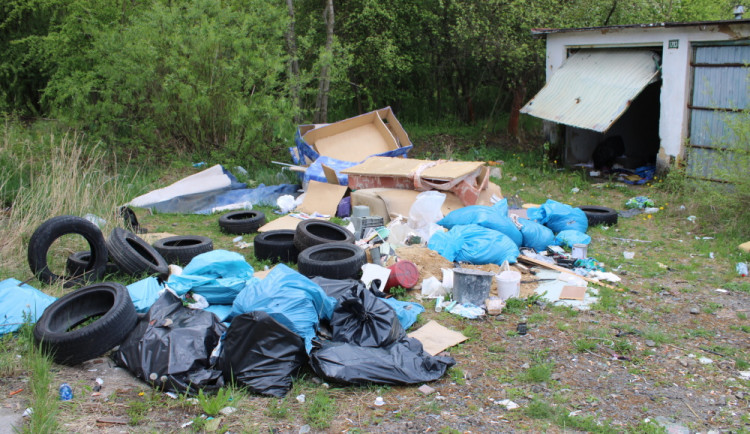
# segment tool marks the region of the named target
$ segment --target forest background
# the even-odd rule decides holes
[[[0,112],[5,118],[29,122],[52,119],[56,126],[84,132],[118,156],[151,162],[170,159],[175,154],[221,162],[265,162],[284,153],[291,144],[296,124],[335,121],[384,106],[392,106],[403,124],[451,127],[470,125],[492,132],[503,131],[516,138],[525,130],[519,123],[518,109],[544,84],[544,40],[532,37],[530,29],[599,26],[655,22],[732,19],[731,0],[408,0],[295,0],[277,1],[255,0],[7,0],[0,4]]]

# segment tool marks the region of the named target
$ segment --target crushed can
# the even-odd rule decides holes
[[[59,392],[59,398],[61,401],[65,401],[72,400],[73,398],[73,392],[71,387],[67,383],[63,383],[60,385]]]

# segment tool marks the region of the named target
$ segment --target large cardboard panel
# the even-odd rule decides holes
[[[265,232],[273,230],[295,230],[297,226],[302,220],[298,218],[294,217],[290,215],[286,215],[278,218],[267,223],[259,228],[257,232]],[[324,219],[320,218],[320,220],[328,220]]]
[[[466,336],[459,332],[451,330],[441,325],[435,321],[432,320],[414,332],[408,334],[408,336],[419,340],[422,344],[425,351],[434,356],[438,354],[446,349],[458,344],[468,339]]]
[[[345,194],[348,187],[336,184],[324,183],[312,180],[308,184],[303,202],[296,209],[296,211],[311,214],[315,212],[326,215],[335,215],[339,203]]]
[[[411,146],[411,142],[407,134],[393,112],[390,107],[387,107],[376,111],[378,114],[393,135],[395,137],[399,147]]]
[[[410,210],[417,197],[421,192],[413,190],[393,189],[385,189],[375,192],[384,202],[390,218],[392,219],[399,215],[403,216],[408,219]],[[446,198],[441,209],[444,215],[456,209],[464,207],[464,205],[456,195],[450,192],[442,192],[446,194]]]
[[[421,174],[422,178],[440,180],[453,180],[470,174],[482,168],[486,163],[482,162],[455,161],[447,161],[426,169]]]
[[[371,157],[362,163],[356,166],[343,170],[342,173],[357,175],[389,176],[400,177],[409,177],[416,173],[420,166],[432,162],[428,160],[424,160],[388,157]],[[420,175],[423,178],[449,181],[466,176],[478,171],[484,166],[484,162],[449,161],[437,164],[422,171]]]
[[[314,129],[304,135],[303,139],[314,147],[319,154],[346,161],[359,162],[371,155],[393,150],[399,147],[395,138],[376,112],[366,114]]]

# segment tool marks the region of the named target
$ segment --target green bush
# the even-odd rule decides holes
[[[185,2],[153,2],[117,19],[112,14],[69,11],[65,22],[49,38],[51,52],[57,40],[63,54],[71,48],[64,41],[66,37],[88,36],[90,48],[70,55],[74,60],[57,59],[58,66],[45,93],[57,115],[77,128],[83,128],[112,143],[116,143],[125,154],[165,158],[164,147],[196,153],[205,158],[223,159],[242,156],[247,160],[268,157],[288,146],[281,140],[292,136],[292,104],[287,100],[283,78],[285,58],[283,34],[287,21],[282,4],[274,6],[261,0],[244,0],[228,4],[209,0],[193,0]],[[79,24],[82,16],[99,23],[81,30],[86,24]],[[96,3],[96,0],[81,0],[77,3]]]

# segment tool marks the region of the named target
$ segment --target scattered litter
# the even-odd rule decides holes
[[[526,334],[528,330],[527,323],[525,322],[520,322],[522,323],[518,323],[516,329],[517,333],[522,336]]]
[[[408,334],[409,337],[414,338],[422,343],[424,351],[432,355],[436,355],[447,349],[469,339],[461,333],[447,328],[432,320],[417,330]]]
[[[714,259],[714,252],[709,252],[709,257],[710,259]]]
[[[648,207],[644,209],[644,213],[647,214],[653,214],[658,213],[659,209],[660,208],[654,207]]]
[[[60,387],[59,388],[59,399],[62,401],[67,401],[72,400],[74,396],[71,387],[66,383],[62,383]]]
[[[385,404],[385,403],[384,399],[380,396],[378,396],[375,400],[373,404],[376,406],[381,406]]]
[[[625,259],[633,259],[635,254],[635,252],[627,251],[623,251],[623,255]]]
[[[182,424],[181,427],[181,428],[185,428],[193,424],[193,422],[195,421],[191,420],[187,422]]]
[[[713,360],[709,358],[705,357],[700,357],[698,360],[699,363],[705,365],[712,364],[713,362]]]
[[[30,408],[26,408],[22,414],[22,417],[27,418],[31,417],[31,416],[33,413],[33,408],[29,407]]]
[[[687,217],[687,220],[691,222],[695,222],[696,220],[696,216],[692,215]]]
[[[427,279],[423,280],[422,283],[421,296],[424,298],[432,298],[443,297],[447,295],[447,291],[441,282],[436,278],[436,277],[432,276]]]
[[[748,267],[746,263],[738,263],[736,266],[736,270],[738,274],[744,277],[748,277]]]
[[[443,296],[439,296],[436,298],[435,307],[435,312],[442,312],[444,299]]]
[[[194,168],[198,168],[206,166],[207,163],[203,161],[199,162],[197,162],[192,164],[192,165]]]
[[[575,187],[571,189],[571,193],[573,193],[574,194],[579,192],[580,190],[579,188]]]
[[[418,388],[418,391],[425,395],[429,395],[435,392],[435,389],[426,384],[424,385],[423,385]]]
[[[628,209],[642,209],[655,207],[655,203],[649,198],[645,196],[638,196],[627,200],[624,206]]]
[[[227,416],[237,411],[237,408],[229,406],[223,408],[218,412],[221,414]]]
[[[17,395],[16,394],[20,393],[24,390],[23,388],[19,388],[19,389],[12,391],[8,394],[9,398],[11,396]]]
[[[453,314],[461,316],[468,319],[476,319],[485,315],[485,310],[481,307],[471,304],[472,303],[462,304],[456,303],[449,311],[447,307],[446,310]]]
[[[297,396],[296,399],[299,403],[304,403],[306,398],[304,394],[301,394]]]
[[[102,228],[107,224],[106,220],[100,217],[90,213],[88,213],[84,215],[84,219],[85,219],[93,223],[100,228]]]
[[[519,408],[518,404],[508,399],[504,399],[499,401],[494,401],[495,404],[504,406],[507,410],[511,410]]]
[[[306,425],[301,426],[298,432],[298,434],[306,434],[312,431],[310,425],[306,424]]]
[[[172,399],[178,399],[179,397],[176,393],[172,392],[165,392],[165,395]]]
[[[490,315],[497,315],[501,314],[506,304],[505,301],[499,298],[491,298],[486,301],[487,313]]]
[[[716,292],[723,293],[728,293],[729,291],[725,289],[721,288],[719,288],[715,289]]]
[[[750,380],[750,371],[739,371],[740,377],[743,379]]]

